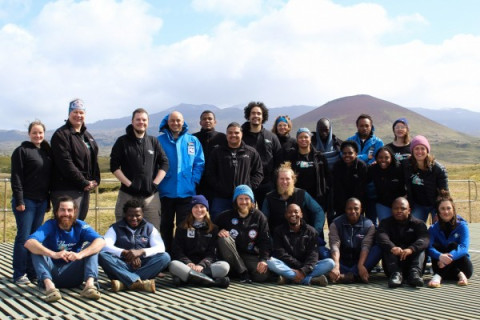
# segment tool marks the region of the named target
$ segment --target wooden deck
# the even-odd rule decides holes
[[[43,292],[34,285],[15,286],[11,280],[11,260],[13,244],[9,243],[0,244],[0,319],[247,319],[480,319],[480,279],[476,271],[467,287],[459,287],[453,282],[446,282],[439,289],[405,287],[394,289],[387,288],[386,278],[383,274],[373,275],[370,284],[330,285],[326,288],[313,286],[262,284],[243,285],[235,282],[227,289],[187,287],[176,288],[172,285],[170,277],[156,279],[157,292],[153,294],[134,292],[113,293],[109,291],[109,282],[104,273],[101,274],[102,299],[96,302],[82,299],[80,295],[80,288],[71,290],[61,289],[63,299],[51,305],[42,301]],[[470,228],[472,238],[470,250],[475,270],[480,267],[480,224],[471,224]]]

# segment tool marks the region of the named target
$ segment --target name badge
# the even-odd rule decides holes
[[[195,229],[193,228],[189,228],[187,231],[187,237],[190,238],[195,238]]]
[[[194,142],[189,142],[188,145],[188,155],[194,155],[195,153],[195,146]]]

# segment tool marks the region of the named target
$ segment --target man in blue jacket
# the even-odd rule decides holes
[[[204,154],[200,141],[195,137],[188,133],[188,126],[185,122],[182,114],[177,111],[173,111],[162,120],[160,124],[159,130],[162,134],[157,137],[164,150],[169,160],[169,168],[165,177],[158,187],[160,193],[162,212],[160,230],[167,252],[170,252],[173,236],[174,221],[175,217],[177,226],[181,224],[191,209],[191,197],[196,194],[196,185],[200,182],[205,165]]]
[[[377,152],[384,144],[382,140],[374,134],[375,130],[371,116],[367,114],[360,114],[356,120],[357,132],[346,140],[356,141],[359,151],[357,157],[368,165],[370,165],[375,162],[375,156]],[[375,187],[372,181],[371,183],[367,185],[367,190],[366,194],[367,198],[365,206],[366,212],[366,217],[376,224],[377,217],[375,204],[376,196]]]

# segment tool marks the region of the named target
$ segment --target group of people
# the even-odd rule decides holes
[[[200,114],[201,131],[191,135],[180,111],[170,112],[159,124],[159,137],[148,136],[149,115],[144,108],[135,109],[125,134],[116,140],[110,155],[110,170],[121,183],[115,207],[115,221],[103,237],[84,222],[88,212],[89,193],[100,184],[100,172],[97,159],[98,147],[85,125],[86,109],[83,100],[75,99],[69,103],[68,121],[53,134],[50,145],[44,140],[45,126],[39,121],[32,122],[28,129],[30,139],[15,150],[12,156],[12,206],[17,224],[13,261],[13,281],[20,285],[35,280],[45,289],[46,301],[53,302],[62,298],[58,287],[73,287],[85,283],[82,296],[91,299],[100,299],[97,280],[99,263],[111,280],[111,291],[132,290],[155,292],[155,277],[168,268],[176,285],[188,283],[227,288],[233,275],[243,283],[269,281],[321,285],[332,283],[368,282],[370,272],[381,260],[391,288],[406,282],[414,287],[423,285],[422,276],[426,257],[430,257],[435,274],[428,285],[437,288],[443,279],[457,278],[459,285],[466,285],[473,269],[468,253],[469,236],[467,222],[456,214],[454,202],[449,196],[446,169],[432,157],[429,141],[421,135],[410,140],[407,118],[400,118],[393,123],[394,142],[386,145],[374,133],[373,119],[364,113],[356,120],[357,132],[344,141],[334,136],[330,119],[319,119],[315,133],[306,128],[297,129],[296,139],[290,136],[292,122],[288,116],[278,116],[271,131],[263,127],[268,118],[268,109],[262,102],[251,102],[244,109],[245,123],[230,122],[225,134],[215,131],[215,114],[207,110]],[[51,202],[54,217],[42,224]],[[429,213],[435,222],[428,231],[426,224]],[[325,220],[329,227],[328,240],[324,234]]]

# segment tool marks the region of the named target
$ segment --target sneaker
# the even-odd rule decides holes
[[[248,271],[243,272],[240,276],[240,283],[249,284],[253,283],[252,282],[252,281],[249,276]]]
[[[14,283],[17,285],[23,285],[30,284],[31,282],[28,278],[26,274],[24,274],[24,275],[14,280]]]
[[[390,277],[388,282],[388,286],[391,288],[394,288],[402,286],[403,278],[401,273],[399,272],[394,272]]]
[[[138,280],[132,284],[129,288],[130,290],[139,291],[143,291],[155,293],[156,289],[155,282],[154,280]]]
[[[320,275],[322,276],[314,277],[312,278],[310,282],[311,285],[316,285],[320,286],[325,287],[328,285],[328,280],[326,276],[324,275]]]
[[[177,287],[181,286],[185,284],[179,277],[172,275],[172,280],[175,287]]]
[[[118,292],[126,289],[125,285],[120,281],[118,280],[111,280],[111,288],[112,292]]]
[[[408,284],[413,287],[422,287],[424,284],[424,282],[422,278],[418,273],[419,272],[411,272],[408,278]]]
[[[441,287],[441,280],[442,280],[440,275],[439,274],[435,274],[432,278],[428,283],[428,287],[433,288],[437,288]]]

